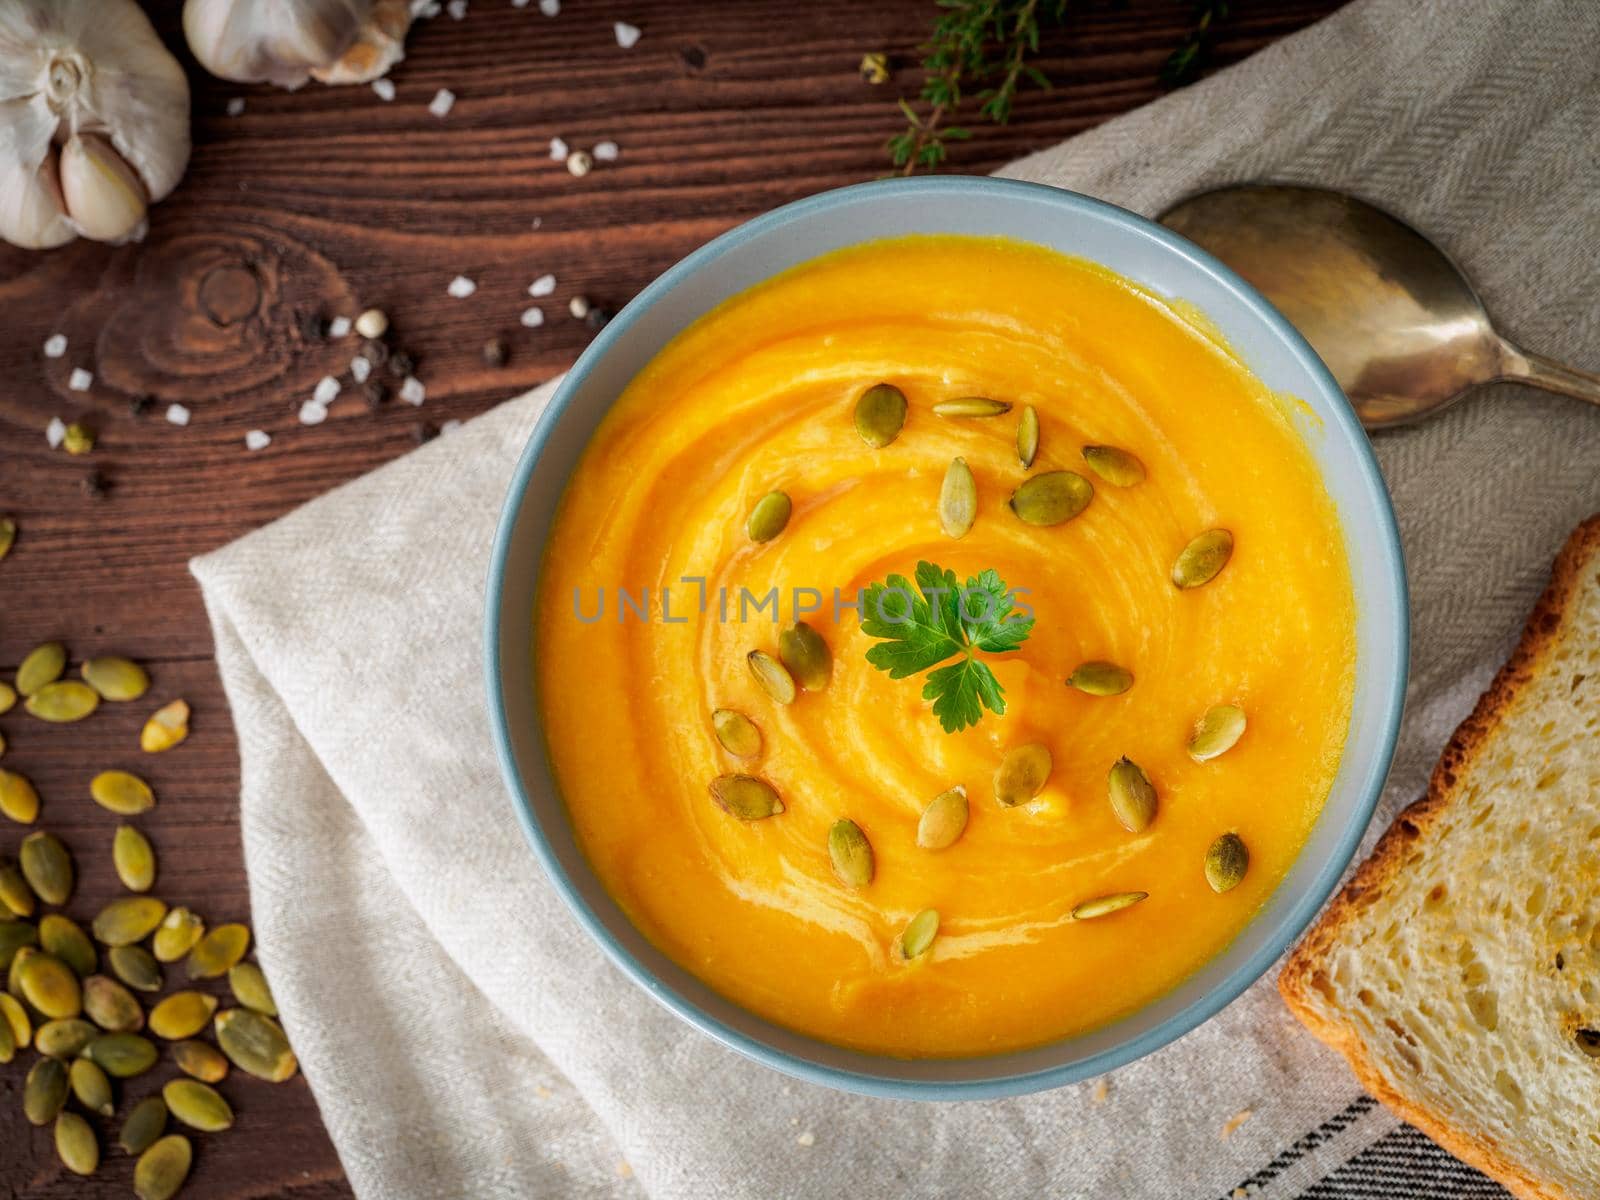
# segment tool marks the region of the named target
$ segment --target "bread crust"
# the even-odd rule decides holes
[[[1570,603],[1582,588],[1582,571],[1600,560],[1600,512],[1578,525],[1556,558],[1548,584],[1532,612],[1515,649],[1469,715],[1454,732],[1432,774],[1426,794],[1399,814],[1371,853],[1290,956],[1278,980],[1279,991],[1291,1012],[1319,1039],[1345,1056],[1361,1084],[1382,1104],[1456,1156],[1498,1181],[1521,1200],[1586,1200],[1557,1183],[1532,1177],[1495,1141],[1449,1124],[1444,1117],[1396,1091],[1381,1073],[1357,1031],[1345,1023],[1325,1019],[1311,1000],[1315,978],[1350,919],[1381,897],[1402,870],[1411,845],[1425,835],[1452,801],[1458,776],[1492,738],[1520,689],[1537,675],[1558,634]]]

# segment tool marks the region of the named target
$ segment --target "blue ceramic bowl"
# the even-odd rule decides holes
[[[742,225],[688,256],[645,289],[587,348],[538,421],[512,481],[493,549],[487,592],[486,651],[488,705],[501,765],[527,841],[576,918],[620,969],[657,1001],[708,1036],[761,1063],[808,1081],[880,1096],[940,1100],[1008,1096],[1054,1087],[1104,1072],[1165,1045],[1213,1015],[1264,973],[1306,927],[1342,876],[1372,815],[1395,748],[1408,664],[1408,606],[1402,554],[1391,506],[1368,442],[1339,386],[1309,345],[1265,299],[1222,264],[1177,235],[1128,211],[1064,190],[1000,179],[943,177],[862,184],[796,202]],[[843,1050],[769,1023],[717,994],[653,948],[609,898],[577,845],[568,815],[552,781],[537,712],[531,653],[532,617],[545,539],[572,468],[613,400],[664,344],[713,307],[771,276],[824,253],[868,240],[919,233],[1001,235],[1098,262],[1158,293],[1197,304],[1266,385],[1304,400],[1311,410],[1297,419],[1340,515],[1357,597],[1357,658],[1353,713],[1343,757],[1325,808],[1298,860],[1270,900],[1228,949],[1161,999],[1107,1027],[1038,1048],[983,1058],[909,1061]]]

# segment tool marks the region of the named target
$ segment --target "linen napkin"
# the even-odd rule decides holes
[[[1366,1100],[1342,1064],[1286,1015],[1268,978],[1182,1041],[1102,1080],[1007,1102],[926,1105],[855,1098],[787,1079],[716,1046],[657,1007],[606,962],[562,907],[525,847],[495,765],[482,698],[479,639],[488,547],[512,467],[549,385],[193,564],[213,620],[217,657],[241,739],[243,834],[261,955],[328,1127],[357,1193],[371,1197],[962,1197],[1489,1196],[1501,1193]],[[1365,0],[1208,81],[1015,165],[1005,173],[1088,192],[1147,213],[1202,185],[1270,177],[1349,189],[1387,205],[1437,237],[1475,279],[1505,332],[1526,345],[1593,369],[1600,366],[1600,14],[1590,0]],[[1442,743],[1510,647],[1566,531],[1600,504],[1600,410],[1519,387],[1494,386],[1425,426],[1374,439],[1401,521],[1413,590],[1415,641],[1407,721],[1378,828],[1421,789]]]

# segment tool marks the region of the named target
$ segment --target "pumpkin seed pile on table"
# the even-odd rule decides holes
[[[264,973],[246,958],[252,935],[243,923],[207,924],[198,914],[160,900],[157,847],[133,821],[157,806],[156,790],[129,764],[180,745],[188,735],[189,705],[177,698],[154,710],[124,757],[92,776],[89,796],[122,823],[108,822],[103,843],[125,892],[90,914],[70,914],[79,863],[65,841],[38,825],[48,812],[31,780],[0,763],[0,1053],[0,1071],[16,1071],[21,1081],[21,1117],[36,1126],[52,1125],[56,1151],[65,1168],[84,1177],[96,1173],[111,1145],[134,1160],[133,1187],[140,1200],[168,1200],[185,1184],[195,1155],[194,1135],[225,1132],[235,1124],[235,1110],[219,1089],[233,1067],[271,1083],[289,1080],[298,1069]],[[138,703],[151,688],[145,669],[125,658],[104,655],[82,662],[78,679],[68,678],[69,652],[57,641],[31,650],[11,681],[0,681],[0,715],[18,707],[45,727],[90,718],[102,704]],[[169,1065],[168,1078],[155,1091],[131,1082]],[[0,1113],[0,1125],[19,1116]]]

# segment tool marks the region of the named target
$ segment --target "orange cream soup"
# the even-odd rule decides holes
[[[1106,269],[1019,243],[943,236],[877,242],[811,261],[726,303],[667,345],[620,396],[580,462],[549,541],[536,624],[536,680],[554,771],[587,856],[611,895],[656,946],[728,998],[775,1022],[840,1045],[897,1056],[970,1056],[1031,1046],[1092,1029],[1157,999],[1230,944],[1289,869],[1329,793],[1350,716],[1354,651],[1352,587],[1335,510],[1284,406],[1196,319]],[[1008,710],[954,735],[943,732],[915,679],[895,680],[869,665],[856,612],[832,604],[895,571],[910,576],[922,558],[967,577],[993,566],[1033,609],[1038,623],[1020,651],[991,658]],[[834,651],[832,682],[781,707],[750,676],[746,653],[778,646],[770,607],[739,622],[739,589],[761,596],[778,586],[787,624],[793,587],[823,591],[823,610],[807,616]],[[1022,524],[1006,502],[1029,473],[1073,469],[1096,483],[1094,501],[1077,519],[1046,529]],[[993,772],[1005,749],[1034,740],[1050,748],[1054,771],[1036,801],[1004,810],[993,799]],[[1107,769],[1124,754],[1141,764],[1159,792],[1159,814],[1143,834],[1126,833],[1107,804]],[[1169,581],[1174,557],[1195,533],[1220,525],[1236,535],[1232,561],[1208,586],[1181,592]],[[902,389],[910,406],[902,433],[884,449],[867,447],[852,424],[857,395],[882,380]],[[707,790],[716,775],[744,771],[771,781],[786,804],[781,815],[746,823],[717,808]],[[827,830],[844,816],[865,830],[876,853],[876,878],[860,892],[841,886],[829,864]],[[962,455],[978,479],[979,518],[959,542],[942,534],[935,505],[951,457]],[[958,843],[937,853],[916,846],[918,815],[935,795],[959,783],[968,790],[971,820]],[[1231,752],[1199,765],[1185,751],[1194,721],[1219,702],[1243,707],[1249,727]],[[1229,829],[1243,836],[1252,856],[1244,883],[1222,896],[1210,891],[1201,866],[1209,843]],[[1102,442],[1132,450],[1149,469],[1143,484],[1118,489],[1085,468],[1081,447]],[[1098,658],[1129,666],[1137,680],[1125,695],[1093,698],[1063,685],[1075,665]],[[762,756],[745,764],[719,747],[710,720],[718,707],[747,713],[764,737]],[[773,542],[752,544],[744,523],[755,501],[776,488],[793,497],[793,518]],[[931,906],[943,919],[931,952],[907,964],[894,951],[908,919]],[[1012,412],[993,419],[946,420],[930,412],[934,401],[977,394],[1013,402]],[[1150,899],[1106,918],[1073,921],[1075,902],[1133,889]],[[1032,472],[1021,467],[1014,444],[1022,404],[1036,407],[1043,432]],[[649,589],[651,620],[618,619],[616,588]]]

